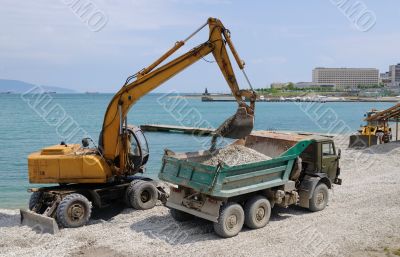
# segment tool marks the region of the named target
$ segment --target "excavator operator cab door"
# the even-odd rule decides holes
[[[129,161],[131,165],[135,172],[141,172],[142,167],[147,163],[149,156],[149,150],[147,141],[141,129],[133,126],[128,126],[127,133],[128,131],[128,136],[130,144]]]

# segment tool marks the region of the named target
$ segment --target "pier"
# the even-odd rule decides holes
[[[214,130],[215,129],[209,128],[188,127],[184,126],[169,125],[161,124],[143,124],[145,125],[140,125],[141,130],[147,132],[161,132],[180,133],[189,134],[202,136],[206,136],[211,135]]]

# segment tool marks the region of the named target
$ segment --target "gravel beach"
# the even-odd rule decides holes
[[[339,137],[336,142],[342,150],[342,157],[341,161],[343,185],[334,187],[330,195],[330,203],[324,211],[313,213],[298,207],[282,208],[274,208],[270,222],[265,228],[254,230],[245,229],[236,237],[222,240],[213,233],[212,224],[202,220],[180,223],[175,222],[169,214],[169,210],[160,204],[153,209],[145,211],[136,211],[132,209],[126,209],[109,219],[93,219],[88,226],[75,229],[63,229],[57,235],[39,234],[26,227],[19,226],[19,212],[15,210],[0,210],[0,256],[61,256],[187,256],[283,256],[394,256],[393,251],[400,248],[400,144],[396,143],[373,147],[368,150],[355,150],[347,149],[347,140]]]

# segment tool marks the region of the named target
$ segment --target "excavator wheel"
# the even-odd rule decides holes
[[[65,228],[74,228],[82,226],[86,224],[89,220],[91,215],[92,205],[90,201],[84,196],[80,194],[74,193],[66,196],[60,203],[56,210],[57,220],[60,225]]]
[[[33,192],[30,197],[28,207],[30,208],[28,209],[33,211],[37,204],[41,201],[42,195],[44,193],[40,192]]]
[[[131,198],[131,192],[134,188],[136,184],[140,183],[145,182],[145,181],[138,179],[131,181],[129,186],[126,189],[124,197],[124,202],[127,207],[133,208],[130,198]]]
[[[142,183],[136,183],[129,192],[129,201],[132,207],[138,210],[145,210],[153,208],[155,206],[158,199],[158,191],[157,189],[152,182],[144,181],[140,182]]]

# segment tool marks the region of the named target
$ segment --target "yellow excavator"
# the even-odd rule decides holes
[[[128,125],[127,115],[131,107],[142,97],[194,63],[211,53],[215,59],[238,104],[238,108],[235,114],[224,122],[216,129],[212,142],[218,136],[233,138],[243,138],[251,133],[254,123],[254,106],[256,95],[252,88],[244,70],[244,63],[240,58],[232,43],[229,30],[224,27],[220,20],[213,18],[209,18],[206,23],[184,40],[176,42],[174,46],[152,64],[127,79],[124,85],[113,97],[106,110],[99,140],[99,145],[95,146],[92,140],[84,137],[81,144],[69,144],[65,142],[44,148],[29,155],[28,160],[29,179],[30,183],[59,185],[39,188],[32,188],[27,191],[32,192],[29,204],[29,210],[21,210],[21,223],[38,228],[43,232],[54,233],[58,231],[58,224],[62,227],[78,227],[86,224],[90,218],[92,206],[101,208],[122,198],[130,206],[137,209],[148,209],[154,207],[157,200],[165,200],[167,195],[162,186],[150,179],[133,175],[143,172],[149,157],[149,153],[147,141],[142,131],[137,127]],[[180,48],[191,38],[208,24],[209,30],[209,36],[208,40],[180,56],[162,65],[163,62]],[[240,90],[227,51],[227,45],[250,86],[250,90]],[[90,141],[94,146],[90,148]],[[250,102],[248,106],[246,99]]]

